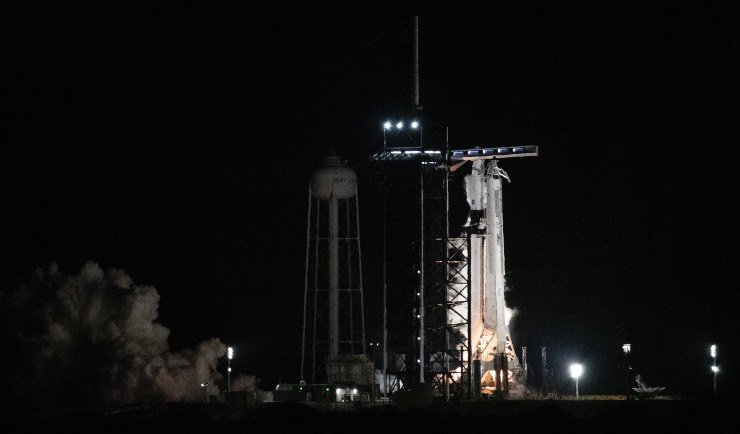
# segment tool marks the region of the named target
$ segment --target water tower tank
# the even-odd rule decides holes
[[[311,179],[311,187],[312,195],[317,198],[323,200],[327,200],[333,197],[337,199],[348,199],[355,195],[357,180],[356,172],[343,163],[340,157],[332,155],[326,158],[323,166],[314,172]]]

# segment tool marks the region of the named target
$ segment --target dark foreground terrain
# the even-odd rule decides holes
[[[519,401],[435,403],[422,407],[389,405],[368,407],[348,406],[328,410],[297,402],[267,403],[249,406],[232,406],[222,403],[200,404],[171,404],[156,406],[141,406],[111,410],[59,410],[42,413],[20,412],[4,416],[9,432],[57,432],[64,431],[85,432],[203,432],[279,432],[283,433],[314,432],[409,432],[465,432],[484,429],[508,432],[619,432],[624,433],[647,432],[690,432],[739,433],[737,412],[733,401],[695,400],[662,400],[610,401],[534,400]]]

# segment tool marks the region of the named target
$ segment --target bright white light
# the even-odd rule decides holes
[[[711,357],[716,357],[716,346],[714,343],[712,346],[711,344],[710,351]]]
[[[352,394],[357,394],[358,392],[358,390],[356,389],[352,389]]]
[[[391,151],[391,154],[402,154],[402,151]]]
[[[398,122],[396,125],[396,126],[398,129],[402,129],[403,127],[403,122]]]
[[[229,366],[227,369],[228,372],[231,372],[232,370],[231,366],[230,368]]]
[[[389,129],[390,129],[392,125],[391,122],[387,121],[383,124],[384,129],[388,130]]]
[[[233,353],[234,355],[233,347],[228,347],[227,351],[228,357],[229,360],[233,359]]]
[[[417,359],[417,363],[420,363],[420,359]]]
[[[583,366],[580,364],[575,363],[577,364],[571,364],[569,368],[571,378],[576,379],[580,378],[583,372]]]
[[[418,128],[419,124],[417,121],[413,121],[411,124],[411,127],[414,129]]]
[[[711,365],[711,370],[715,373],[719,372],[719,370],[718,366],[714,365],[712,367]]]
[[[622,346],[623,351],[625,354],[630,353],[631,349],[631,344],[627,343]]]

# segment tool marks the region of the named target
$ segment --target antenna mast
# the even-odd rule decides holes
[[[418,41],[419,37],[418,30],[418,16],[413,16],[413,39],[412,62],[413,67],[412,74],[412,105],[416,115],[421,108],[419,101],[419,54]]]

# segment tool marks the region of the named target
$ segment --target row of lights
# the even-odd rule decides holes
[[[437,150],[423,150],[425,151],[417,150],[408,150],[404,151],[396,150],[392,150],[394,151],[390,151],[390,153],[396,155],[403,154],[410,155],[414,155],[423,153],[429,155],[436,155],[441,154],[441,151]],[[417,271],[417,274],[420,274],[420,271]]]
[[[576,397],[578,400],[578,380],[583,373],[583,364],[576,363],[569,366],[570,375],[576,382]],[[713,364],[710,368],[714,374],[714,393],[716,393],[716,375],[719,371],[719,368],[716,364],[717,347],[714,343],[710,348],[710,355],[713,359]],[[228,347],[227,352],[227,357],[229,361],[229,366],[234,354],[233,347]],[[622,346],[623,352],[628,355],[631,351],[631,345],[628,343]],[[205,388],[210,384],[208,383],[201,383],[201,387]],[[357,389],[352,389],[351,394],[357,394]],[[370,343],[370,346],[379,346],[379,343]],[[230,380],[231,366],[228,367],[229,380]],[[336,389],[337,394],[341,393],[341,389]],[[417,363],[421,362],[418,358]],[[416,318],[420,318],[418,314]],[[229,385],[229,392],[230,390],[230,383]],[[421,339],[418,336],[417,339]]]
[[[390,121],[386,121],[383,125],[384,130],[388,130],[392,129],[393,125]],[[411,122],[410,127],[413,129],[418,129],[420,125],[418,121],[415,120]],[[396,129],[400,130],[404,128],[404,122],[402,121],[398,121],[395,125]]]

